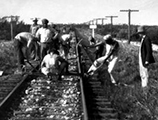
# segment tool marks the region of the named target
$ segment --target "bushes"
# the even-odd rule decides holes
[[[9,22],[5,21],[6,22],[0,22],[0,40],[11,40],[11,26]],[[22,21],[17,24],[14,22],[12,23],[13,27],[13,37],[17,34],[23,31],[29,31],[30,25],[28,25],[24,24]]]

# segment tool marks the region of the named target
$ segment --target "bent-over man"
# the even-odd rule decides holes
[[[108,71],[110,75],[111,79],[111,82],[115,84],[116,84],[116,82],[114,78],[113,77],[112,72],[119,58],[120,53],[121,54],[120,50],[121,52],[121,47],[117,41],[113,39],[111,35],[110,34],[106,35],[102,38],[105,40],[101,41],[95,45],[95,47],[103,44],[106,45],[103,47],[107,50],[106,51],[105,55],[95,60],[93,64],[91,66],[88,71],[88,74],[93,75],[95,72],[96,71],[106,62],[108,62]]]
[[[25,65],[24,59],[30,60],[29,59],[30,56],[29,55],[31,51],[30,50],[32,45],[37,43],[38,39],[30,33],[28,32],[22,32],[18,34],[17,34],[14,39],[15,51],[17,55],[18,67],[18,72],[20,72],[21,74],[22,70],[22,69]],[[35,53],[35,56],[37,56],[37,53]]]

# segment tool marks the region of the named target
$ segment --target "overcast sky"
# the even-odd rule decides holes
[[[117,16],[119,17],[113,19],[113,24],[128,24],[128,12],[120,12],[120,10],[129,10],[127,9],[135,10],[139,10],[139,12],[131,12],[131,24],[142,25],[158,25],[158,0],[0,0],[0,17],[8,16],[13,15],[18,15],[24,22],[28,23],[32,23],[31,19],[29,18],[37,17],[43,19],[43,18],[47,18],[50,22],[57,23],[82,23],[97,18],[105,18],[105,16]],[[106,18],[108,19],[104,21],[105,24],[110,23],[110,18]]]

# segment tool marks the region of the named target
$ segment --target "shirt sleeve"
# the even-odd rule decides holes
[[[112,47],[110,45],[106,44],[106,49],[105,58],[107,58],[110,52]]]
[[[39,28],[36,33],[36,36],[39,40],[40,38],[40,28]]]

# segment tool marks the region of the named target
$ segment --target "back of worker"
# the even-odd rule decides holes
[[[17,54],[18,68],[19,72],[21,72],[23,66],[25,65],[24,60],[25,59],[27,59],[28,60],[30,56],[29,56],[31,51],[30,50],[32,45],[36,43],[37,42],[37,38],[32,35],[31,33],[27,32],[22,32],[18,34],[17,34],[14,39],[15,50],[16,56]]]

